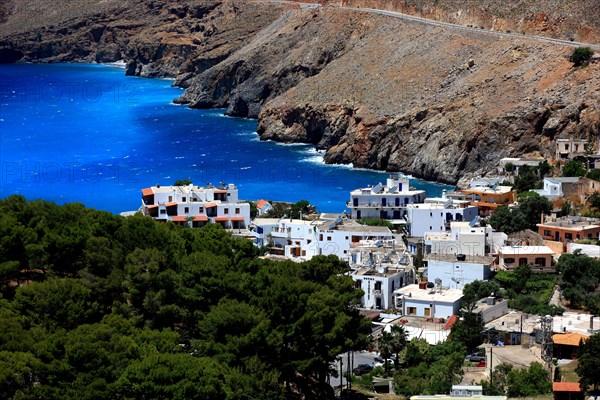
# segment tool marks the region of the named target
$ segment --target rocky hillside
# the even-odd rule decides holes
[[[577,136],[596,141],[600,132],[600,63],[576,69],[568,59],[573,48],[542,42],[438,27],[332,6],[309,9],[264,2],[190,0],[183,2],[130,0],[126,5],[21,32],[14,31],[0,39],[0,61],[110,61],[126,59],[128,74],[177,77],[176,83],[188,89],[177,101],[195,108],[225,107],[230,115],[257,117],[260,138],[289,142],[309,142],[324,150],[327,163],[352,163],[358,167],[405,171],[419,177],[454,183],[466,175],[484,173],[493,170],[501,158],[535,153],[551,157],[556,136]]]
[[[364,7],[403,12],[409,14],[435,20],[505,32],[510,31],[530,35],[544,36],[587,43],[600,44],[600,3],[596,0],[503,0],[438,0],[434,1],[412,0],[329,0],[328,3],[352,7]]]

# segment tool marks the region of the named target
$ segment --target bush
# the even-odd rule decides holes
[[[575,66],[580,66],[586,64],[591,58],[594,54],[594,52],[588,47],[577,47],[573,52],[571,59]]]

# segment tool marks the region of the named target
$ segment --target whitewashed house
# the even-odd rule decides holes
[[[454,200],[443,197],[438,199],[425,199],[424,204],[410,204],[406,206],[407,216],[407,225],[406,229],[409,236],[414,237],[424,237],[426,233],[437,232],[442,232],[450,229],[450,224],[455,221],[471,221],[478,217],[478,207],[474,206],[470,206],[468,201]]]
[[[274,209],[271,203],[270,203],[266,200],[261,199],[256,202],[256,204],[258,211],[258,216],[262,216],[266,214],[270,211]]]
[[[374,247],[366,244],[354,247],[351,251],[350,265],[351,275],[356,287],[361,288],[364,293],[361,299],[361,307],[375,309],[389,309],[395,307],[394,298],[394,290],[415,282],[415,274],[411,256],[404,252],[396,251],[394,247],[388,246]]]
[[[421,287],[417,284],[412,284],[399,289],[395,290],[396,303],[396,307],[401,310],[403,315],[432,318],[441,318],[448,319],[450,316],[455,315],[459,312],[463,295],[462,290],[454,289],[445,289]]]
[[[396,220],[404,224],[403,218],[406,214],[406,208],[407,204],[422,203],[427,193],[423,190],[416,190],[410,187],[410,181],[408,177],[402,176],[392,173],[384,185],[380,183],[372,187],[362,188],[354,190],[350,193],[350,200],[347,204],[351,211],[351,217],[354,219],[377,218],[389,220]]]
[[[490,256],[467,256],[463,254],[454,255],[452,254],[430,254],[424,258],[426,268],[425,274],[429,282],[440,282],[441,288],[459,289],[463,289],[466,284],[474,282],[476,280],[485,280],[489,279],[491,271],[495,258]]]
[[[142,190],[142,203],[140,210],[143,214],[160,221],[171,221],[178,224],[195,227],[203,226],[206,222],[218,223],[227,229],[246,229],[250,223],[250,204],[239,202],[237,186],[230,184],[226,185],[222,183],[216,188],[210,184],[206,187],[196,186],[192,184],[183,186],[153,186]]]
[[[495,251],[497,247],[504,245],[508,236],[500,232],[494,232],[491,226],[480,226],[476,225],[472,222],[452,222],[450,226],[450,232],[435,232],[425,234],[424,241],[424,254],[446,254],[450,255],[463,254],[470,256],[483,256]]]

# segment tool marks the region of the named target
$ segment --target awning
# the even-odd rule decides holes
[[[231,221],[244,221],[244,217],[242,216],[233,216],[232,218],[231,216]]]
[[[583,392],[582,388],[581,388],[579,383],[575,382],[553,382],[553,391],[556,392]]]
[[[173,216],[172,219],[173,222],[185,222],[187,221],[187,217],[185,216]]]
[[[142,190],[142,195],[145,196],[153,195],[154,193],[152,188],[145,188],[143,189]]]
[[[194,219],[195,222],[202,221],[206,222],[207,220],[208,222],[208,218],[206,216],[202,215],[203,216],[195,216]]]
[[[216,222],[225,222],[229,220],[230,219],[226,216],[223,216],[219,217],[215,217],[214,220]]]
[[[178,203],[175,201],[171,202],[164,204],[168,207],[172,206],[176,206]]]
[[[206,208],[218,207],[217,206],[217,204],[215,203],[208,203],[203,206]]]
[[[214,189],[213,193],[214,192],[216,194],[224,194],[228,191],[226,190],[218,189]]]
[[[149,209],[157,208],[159,206],[157,205],[146,205],[148,206],[144,206]]]

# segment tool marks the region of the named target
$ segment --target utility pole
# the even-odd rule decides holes
[[[347,386],[348,390],[351,390],[351,378],[350,380],[351,374],[351,357],[350,352],[349,350],[347,354],[348,358],[347,365],[348,373]]]
[[[342,398],[343,388],[343,356],[341,356],[339,360],[340,362],[340,399]]]
[[[490,389],[493,385],[493,347],[490,347]]]

